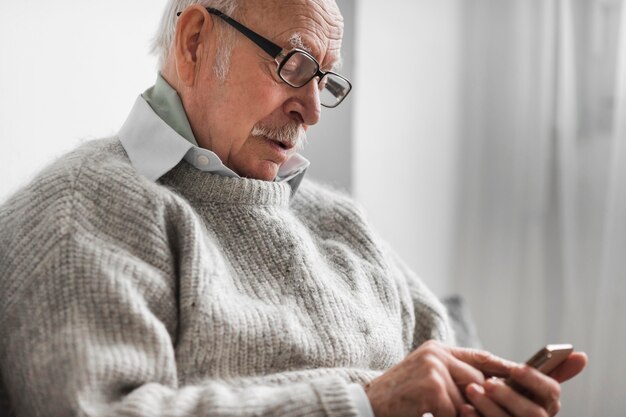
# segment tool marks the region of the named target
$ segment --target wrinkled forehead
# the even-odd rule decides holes
[[[343,19],[335,0],[247,0],[243,20],[263,35],[284,48],[298,47],[308,50],[325,66],[336,65],[340,59],[340,51],[343,32]]]

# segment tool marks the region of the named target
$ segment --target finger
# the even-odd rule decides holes
[[[437,408],[428,411],[434,416],[449,417],[455,417],[459,414],[457,412],[458,408],[456,408],[451,397],[449,395],[449,391],[445,395],[447,396],[446,401],[437,401]]]
[[[588,362],[588,356],[583,352],[572,352],[569,356],[565,362],[557,367],[554,371],[550,373],[550,376],[559,382],[564,382],[572,378],[582,371],[586,366]]]
[[[557,413],[560,408],[560,385],[556,380],[543,374],[537,370],[524,365],[514,369],[511,374],[511,378],[528,392],[531,398],[543,406],[550,416]]]
[[[509,417],[508,413],[488,396],[486,391],[482,386],[475,384],[470,384],[466,390],[466,394],[475,409],[483,416],[496,417]]]
[[[446,364],[449,372],[456,385],[460,386],[464,389],[468,384],[473,383],[481,385],[484,383],[485,379],[483,373],[474,367],[463,361],[458,359],[454,355],[450,355],[445,358]]]
[[[453,371],[454,365],[448,365],[446,369],[444,364],[440,372],[443,377],[445,381],[447,395],[454,406],[455,411],[459,411],[466,402],[458,386],[458,382],[454,379],[453,374],[459,371]],[[469,381],[465,383],[464,382],[463,387],[471,382]],[[456,362],[457,360],[453,358],[451,360]],[[472,368],[474,372],[479,372]],[[464,366],[468,366],[467,364],[463,364]],[[482,375],[479,376],[482,378]]]
[[[519,364],[506,360],[483,350],[451,347],[450,351],[454,356],[460,360],[481,371],[488,376],[498,376],[503,377],[508,376],[511,370]]]
[[[475,407],[469,404],[464,404],[460,411],[460,413],[461,417],[480,417]]]
[[[550,400],[549,404],[544,405],[536,402],[525,396],[517,392],[505,383],[502,379],[492,378],[485,382],[484,387],[488,397],[512,415],[521,417],[536,416],[553,416],[560,410],[559,396]],[[528,370],[537,372],[536,370],[526,367]],[[540,377],[544,375],[539,373]]]

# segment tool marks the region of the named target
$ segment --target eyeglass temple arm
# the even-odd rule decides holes
[[[261,48],[273,58],[275,59],[282,53],[282,48],[256,33],[230,17],[218,10],[213,8],[207,7],[206,10],[210,13],[219,17],[227,23],[243,34]],[[183,12],[178,12],[176,16],[180,16]]]

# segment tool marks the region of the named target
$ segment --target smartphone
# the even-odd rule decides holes
[[[570,344],[549,344],[542,348],[529,359],[525,364],[536,369],[547,375],[558,367],[562,362],[566,360],[573,351],[573,346]],[[516,382],[509,378],[506,383],[521,393],[525,393],[526,391],[523,387],[519,386]]]

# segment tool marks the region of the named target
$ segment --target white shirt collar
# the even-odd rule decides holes
[[[119,133],[120,140],[134,168],[141,174],[154,182],[172,169],[183,159],[199,170],[229,177],[240,177],[236,173],[224,165],[220,159],[214,152],[196,146],[181,136],[158,116],[142,96],[139,96]],[[280,167],[276,181],[286,181],[291,185],[293,195],[305,174],[310,162],[299,154],[295,154]]]

